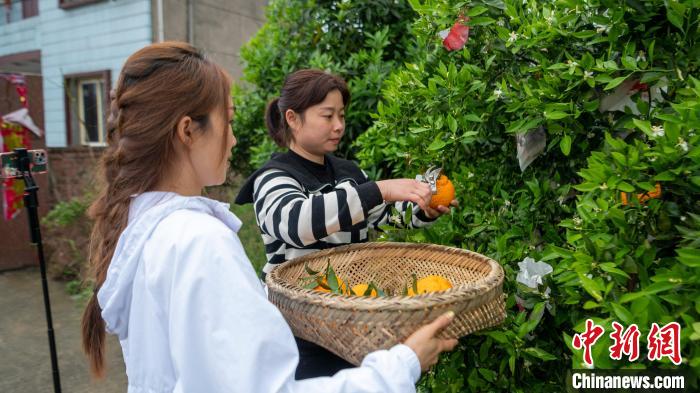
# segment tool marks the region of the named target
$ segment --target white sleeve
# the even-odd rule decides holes
[[[300,392],[308,393],[359,392],[405,393],[415,391],[415,383],[420,375],[420,367],[415,353],[405,345],[398,345],[387,351],[377,351],[366,356],[361,367],[340,371],[335,376],[295,381],[294,375],[298,360],[298,352],[290,329],[279,311],[268,301],[237,236],[218,222],[204,230],[196,229],[201,234],[186,244],[174,264],[175,269],[168,311],[168,324],[172,363],[177,377],[175,392],[243,393]]]

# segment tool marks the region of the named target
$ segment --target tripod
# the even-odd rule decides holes
[[[17,148],[13,150],[17,157],[18,167],[25,184],[24,201],[28,213],[29,221],[31,243],[36,244],[38,253],[42,281],[42,285],[46,317],[50,350],[54,388],[55,393],[61,392],[57,355],[50,304],[49,293],[46,275],[46,265],[43,251],[38,214],[38,208],[39,202],[37,193],[39,188],[36,184],[31,174],[30,162],[31,160],[27,150],[23,148]]]

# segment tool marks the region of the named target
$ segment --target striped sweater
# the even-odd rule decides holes
[[[387,224],[402,227],[424,227],[432,222],[418,206],[410,202],[385,203],[375,182],[369,180],[363,171],[352,162],[326,154],[326,165],[321,165],[307,160],[291,151],[277,155],[247,179],[236,200],[237,204],[253,203],[257,222],[265,247],[267,262],[263,269],[263,276],[276,265],[311,252],[352,243],[367,242],[370,227],[378,231],[380,226]],[[402,217],[410,204],[414,213],[410,223],[405,223]],[[392,216],[392,205],[399,214]]]

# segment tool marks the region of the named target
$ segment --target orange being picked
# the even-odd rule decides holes
[[[413,291],[413,284],[408,288],[407,295],[409,296],[413,296],[417,294],[424,294],[424,293],[442,291],[452,288],[452,284],[445,278],[441,276],[435,275],[430,275],[416,281],[415,286],[417,290],[417,293]]]
[[[440,175],[436,182],[436,193],[432,195],[432,197],[429,206],[434,209],[441,205],[444,206],[449,207],[451,202],[455,197],[455,189],[451,181],[444,175]]]
[[[364,296],[369,287],[369,285],[365,283],[361,283],[356,285],[351,288],[353,293],[358,296]],[[375,297],[378,295],[376,290],[373,288],[370,293],[369,296]]]

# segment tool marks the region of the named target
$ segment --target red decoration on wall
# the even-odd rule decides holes
[[[18,147],[31,148],[30,131],[21,125],[5,121],[0,115],[0,152],[9,152]],[[2,183],[3,184],[2,193],[3,215],[6,220],[10,220],[17,216],[23,207],[24,184],[22,180],[10,179],[4,179]],[[28,108],[27,88],[24,76],[17,74],[0,74],[0,77],[8,81],[14,85],[15,89],[19,96],[20,103],[24,108]]]

